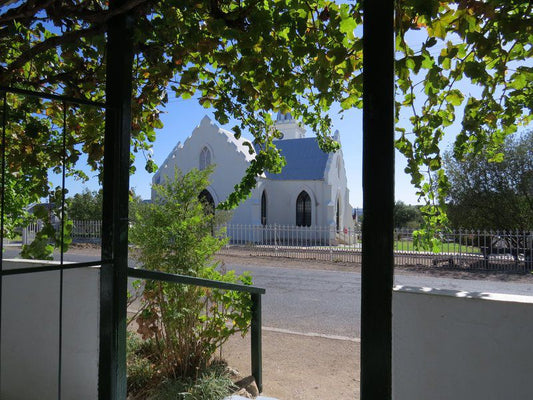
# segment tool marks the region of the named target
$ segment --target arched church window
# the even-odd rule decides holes
[[[206,207],[206,211],[212,213],[214,213],[215,207],[215,203],[213,198],[211,194],[208,190],[204,189],[205,190],[202,190],[198,197],[200,201],[204,204],[204,207]]]
[[[298,196],[296,203],[296,226],[311,226],[311,199],[309,195],[306,191],[302,191]]]
[[[262,225],[266,225],[267,221],[267,211],[266,194],[264,190],[261,197],[261,223]]]
[[[210,150],[206,147],[204,147],[201,152],[200,155],[199,170],[205,170],[211,163],[211,154]]]
[[[341,199],[337,198],[336,209],[336,227],[337,233],[340,229],[340,200]]]

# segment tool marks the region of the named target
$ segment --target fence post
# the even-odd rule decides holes
[[[328,231],[329,241],[328,239],[330,257],[330,261],[333,261],[333,246],[335,239],[336,241],[336,236],[335,227],[332,225],[331,224]],[[333,236],[333,241],[332,239]]]
[[[261,298],[261,294],[255,293],[251,293],[252,306],[251,331],[251,355],[252,375],[254,376],[259,392],[262,392],[262,319]]]

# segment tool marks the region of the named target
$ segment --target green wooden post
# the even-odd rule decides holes
[[[261,294],[255,293],[251,293],[252,307],[251,334],[251,353],[252,375],[254,376],[259,392],[262,392],[262,323]]]
[[[100,313],[99,400],[126,400],[126,325],[128,225],[129,179],[131,116],[132,71],[133,55],[133,20],[128,14],[119,14],[108,22],[106,85],[106,117],[104,151],[102,250],[102,259],[113,261],[102,265],[100,275]],[[126,0],[111,0],[110,9],[119,8]]]

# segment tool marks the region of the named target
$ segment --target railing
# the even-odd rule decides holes
[[[433,247],[427,248],[417,245],[416,232],[412,229],[396,229],[394,233],[395,243],[395,265],[400,266],[412,265],[431,266],[444,266],[454,268],[501,270],[532,270],[533,231],[491,231],[459,230],[439,233],[432,241]],[[360,229],[346,228],[339,231],[333,227],[302,227],[282,225],[226,225],[226,234],[229,242],[223,252],[230,253],[234,250],[245,250],[256,255],[272,256],[360,263],[362,250],[362,233]]]
[[[255,380],[260,393],[262,389],[262,314],[261,295],[265,294],[265,289],[253,286],[223,282],[188,276],[134,268],[129,267],[127,276],[141,279],[162,281],[180,284],[196,285],[197,286],[250,293],[252,303],[251,334],[251,363],[252,375]]]
[[[75,242],[81,242],[100,243],[101,239],[102,225],[102,220],[74,220],[71,235],[72,240]],[[22,244],[29,244],[34,240],[35,236],[43,227],[42,221],[37,221],[27,225],[27,226],[22,229]],[[59,229],[61,223],[56,223],[56,229]]]
[[[533,231],[511,231],[495,230],[491,231],[469,230],[448,231],[440,233],[434,239],[434,248],[417,247],[414,229],[395,229],[395,262],[397,266],[413,265],[432,266],[445,266],[453,268],[460,268],[500,270],[533,270],[532,261]],[[361,229],[347,228],[337,230],[334,226],[320,226],[302,227],[286,225],[261,225],[227,224],[225,234],[228,239],[228,244],[222,252],[228,253],[233,250],[245,248],[257,255],[274,256],[360,263],[362,233]],[[74,242],[99,242],[101,235],[101,221],[73,221],[72,238]],[[33,237],[40,227],[37,222],[23,229],[23,243]]]

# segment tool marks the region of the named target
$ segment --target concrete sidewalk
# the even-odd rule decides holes
[[[323,337],[319,335],[290,333],[276,331],[263,328],[263,389],[264,397],[257,397],[263,400],[277,399],[282,400],[322,400],[359,399],[359,362],[360,346],[358,341],[339,338]],[[249,335],[243,339],[239,336],[233,337],[223,346],[222,356],[228,363],[230,367],[237,369],[242,376],[249,375],[251,370],[250,355],[250,340]]]

